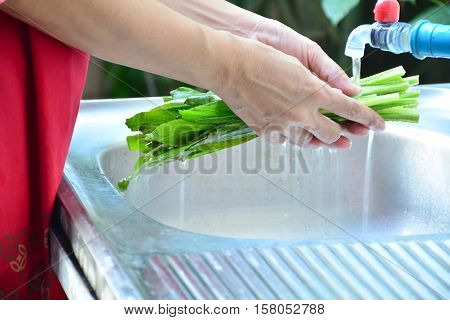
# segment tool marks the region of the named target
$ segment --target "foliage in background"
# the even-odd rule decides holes
[[[372,0],[232,0],[236,5],[270,18],[279,20],[304,35],[319,43],[328,54],[346,70],[350,70],[350,60],[344,56],[345,43],[349,34],[356,26],[373,22],[372,10],[376,1]],[[168,95],[166,93],[184,84],[174,80],[106,62],[94,59],[90,67],[85,98],[118,98]],[[429,59],[422,61],[417,60],[408,54],[398,56],[373,50],[368,48],[366,57],[363,64],[363,74],[373,74],[397,65],[402,65],[413,74],[421,74],[424,83],[450,82],[449,74],[443,64],[448,65],[448,61]],[[402,7],[402,21],[414,21],[425,18],[434,22],[450,24],[450,6],[447,1],[437,0],[400,0]]]
[[[342,1],[328,0],[322,0],[322,8],[324,13],[334,26],[337,26],[340,21],[347,16],[349,12],[353,9],[359,4],[359,0],[346,0]]]

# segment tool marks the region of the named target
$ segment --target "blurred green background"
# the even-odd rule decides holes
[[[232,0],[236,5],[264,16],[281,21],[295,30],[320,44],[325,51],[349,73],[351,69],[351,60],[343,55],[347,37],[354,28],[362,24],[372,23],[373,19],[372,11],[376,0]],[[183,84],[174,80],[92,58],[89,70],[86,88],[84,94],[84,99],[111,98],[119,98],[167,95],[169,91]],[[410,74],[420,74],[422,78],[422,83],[450,83],[450,61],[441,59],[429,59],[422,61],[415,59],[410,54],[396,55],[382,52],[368,48],[362,70],[363,76],[382,71],[388,68],[403,65]],[[400,0],[402,11],[401,21],[410,22],[424,17],[434,22],[450,24],[450,5],[447,0]]]

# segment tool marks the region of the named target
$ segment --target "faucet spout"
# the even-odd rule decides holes
[[[372,25],[366,24],[368,25],[362,25],[353,30],[348,38],[345,51],[345,55],[354,58],[362,58],[364,55],[366,45],[371,43],[371,37]]]

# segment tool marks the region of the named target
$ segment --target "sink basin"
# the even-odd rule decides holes
[[[130,173],[137,155],[128,151],[124,141],[129,132],[124,123],[126,118],[160,103],[159,98],[91,101],[83,101],[59,192],[58,224],[71,244],[82,271],[98,298],[141,299],[376,299],[444,299],[450,296],[450,109],[450,87],[442,85],[421,87],[421,124],[389,124],[386,131],[363,138],[353,138],[353,148],[349,151],[299,149],[291,146],[271,145],[259,139],[235,148],[182,163],[175,162],[147,170],[131,184],[124,194],[117,189],[117,182]]]
[[[358,237],[396,235],[412,235],[450,233],[450,137],[434,137],[427,132],[407,127],[390,127],[386,133],[371,137],[371,147],[367,148],[369,138],[355,140],[351,151],[309,150],[300,150],[294,147],[278,146],[265,143],[260,139],[213,156],[190,160],[187,164],[173,163],[148,171],[132,184],[124,196],[130,204],[147,216],[163,224],[191,232],[227,237],[281,239],[304,239],[347,236],[347,232]],[[104,152],[101,157],[101,168],[113,185],[130,172],[137,155],[127,151],[126,145],[119,145]],[[147,203],[154,195],[171,185],[175,185],[153,202]]]

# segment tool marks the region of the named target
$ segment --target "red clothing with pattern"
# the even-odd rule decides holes
[[[0,299],[51,299],[66,298],[55,276],[49,267],[48,240],[49,223],[58,185],[60,181],[80,101],[88,64],[88,55],[72,48],[5,14],[0,11],[0,206]]]

